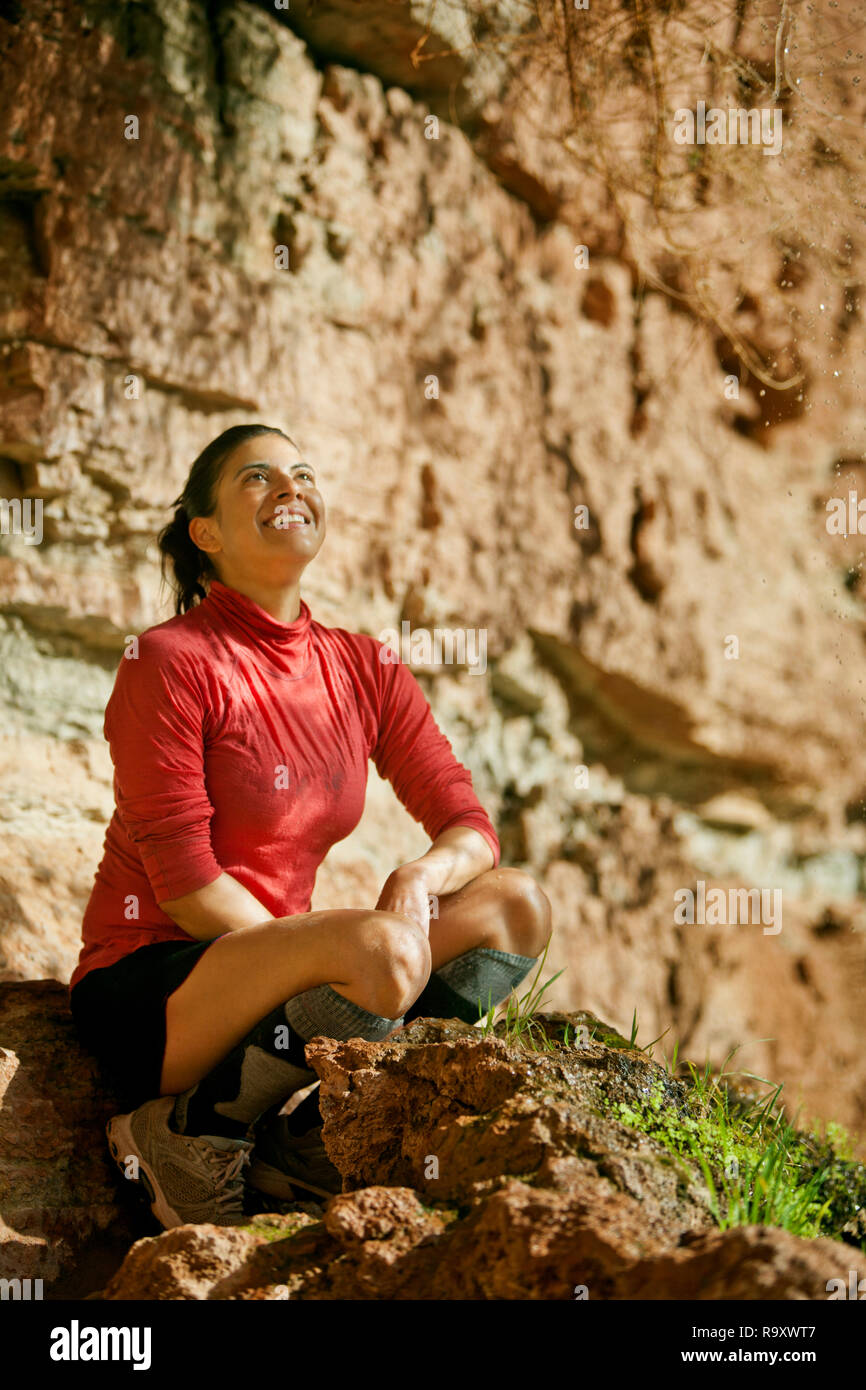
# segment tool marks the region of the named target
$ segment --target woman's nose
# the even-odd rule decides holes
[[[286,481],[277,494],[279,498],[288,497],[299,497],[303,496],[303,485],[299,482],[291,479]]]

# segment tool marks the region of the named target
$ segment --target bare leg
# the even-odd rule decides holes
[[[312,912],[275,920],[218,937],[166,1003],[166,1042],[159,1094],[179,1094],[204,1077],[259,1021],[280,1004],[309,989],[326,983],[354,1004],[386,1018],[399,1018],[421,992],[431,971],[429,939],[417,924],[395,913],[358,909]]]
[[[438,919],[431,917],[429,936],[433,970],[476,947],[485,947],[532,957],[540,956],[551,934],[551,908],[549,900],[531,875],[515,868],[506,867],[486,871],[454,893],[440,896],[438,903]]]

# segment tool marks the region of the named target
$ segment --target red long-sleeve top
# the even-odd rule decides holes
[[[415,678],[404,664],[381,660],[385,645],[372,637],[318,624],[302,599],[298,618],[289,624],[277,620],[243,594],[214,580],[205,599],[186,613],[147,630],[122,657],[103,725],[114,766],[115,808],[83,922],[83,945],[70,987],[94,969],[108,966],[144,945],[166,940],[193,940],[158,906],[204,887],[226,872],[243,884],[274,917],[309,912],[316,873],[328,850],[359,824],[365,799],[369,758],[432,840],[456,824],[477,829],[489,843],[497,865],[501,851],[493,826],[473,790],[470,773],[455,756]]]

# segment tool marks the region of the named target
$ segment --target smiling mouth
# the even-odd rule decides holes
[[[263,526],[273,529],[288,529],[295,525],[307,525],[311,524],[311,519],[299,512],[290,512],[286,516],[276,515],[263,522]]]

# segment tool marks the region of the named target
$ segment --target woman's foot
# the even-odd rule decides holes
[[[328,1157],[322,1141],[322,1126],[318,1125],[302,1135],[292,1133],[286,1117],[281,1115],[257,1135],[247,1180],[250,1186],[271,1197],[286,1201],[295,1200],[294,1189],[315,1194],[326,1200],[342,1191],[342,1177]]]
[[[115,1116],[107,1123],[106,1132],[111,1153],[125,1177],[141,1181],[150,1198],[152,1213],[166,1230],[187,1223],[211,1223],[219,1225],[241,1225],[250,1219],[243,1212],[244,1185],[242,1171],[249,1160],[252,1142],[216,1136],[189,1136],[175,1133],[167,1124],[174,1104],[174,1096],[165,1096],[145,1103],[129,1114]]]

